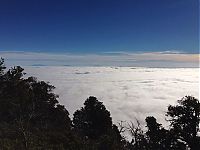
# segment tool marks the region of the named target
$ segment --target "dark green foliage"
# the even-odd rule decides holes
[[[187,96],[178,101],[178,105],[168,107],[167,115],[169,118],[170,126],[169,130],[165,129],[161,124],[157,123],[156,119],[152,116],[146,118],[147,130],[145,133],[138,120],[136,127],[132,122],[126,129],[131,132],[132,142],[127,141],[121,134],[126,127],[120,126],[120,131],[117,126],[112,123],[112,119],[110,113],[103,104],[102,102],[98,101],[96,97],[89,97],[85,102],[83,107],[75,112],[73,117],[73,121],[70,120],[68,111],[66,110],[64,106],[58,103],[58,96],[53,93],[54,86],[51,85],[43,81],[38,81],[35,77],[23,78],[24,73],[22,68],[18,66],[5,71],[4,61],[1,57],[0,62],[0,150],[185,150],[187,146],[192,150],[197,150],[200,146],[200,137],[198,136],[200,119],[200,105],[199,100],[191,96]]]
[[[177,138],[184,142],[193,150],[199,149],[200,145],[199,136],[198,138],[197,134],[199,130],[200,116],[200,105],[199,101],[195,98],[191,96],[185,96],[185,97],[178,101],[178,105],[174,106],[170,105],[168,108],[167,116],[171,117],[170,118],[171,127],[171,131],[173,131]]]
[[[108,130],[112,128],[112,120],[110,116],[110,112],[106,110],[105,106],[94,97],[89,97],[86,101],[85,100],[84,107],[74,113],[73,124],[74,124],[74,128],[80,132],[81,134],[82,135],[89,138],[98,138],[102,135],[108,132]]]
[[[112,119],[110,115],[110,113],[105,107],[102,102],[100,102],[95,98],[97,97],[89,97],[85,102],[83,107],[79,110],[78,110],[74,113],[73,122],[74,128],[77,133],[85,143],[86,149],[90,149],[107,150],[123,149],[122,144],[122,139],[119,131],[117,126],[112,124]],[[91,141],[93,143],[90,145]]]
[[[4,73],[4,69],[6,69],[5,65],[4,64],[4,59],[2,57],[0,60],[0,76]]]
[[[63,106],[58,104],[57,97],[59,97],[51,92],[54,87],[42,81],[37,81],[36,78],[30,77],[27,79],[22,78],[24,74],[21,67],[17,66],[17,67],[12,68],[5,73],[2,72],[0,79],[1,86],[0,87],[0,149],[22,149],[45,148],[52,149],[55,147],[64,148],[69,147],[73,140],[71,128],[71,122],[68,111]]]
[[[154,116],[150,116],[145,119],[147,124],[147,129],[148,129],[146,133],[148,144],[147,150],[173,150],[180,149],[178,150],[185,149],[185,145],[181,143],[175,138],[173,133],[163,128],[161,124],[157,123],[156,118],[152,117]]]
[[[148,131],[146,133],[148,139],[149,149],[155,150],[162,149],[163,149],[163,139],[161,138],[165,138],[164,132],[165,132],[161,126],[161,124],[158,124],[155,118],[153,117],[148,117],[144,120],[146,120]]]

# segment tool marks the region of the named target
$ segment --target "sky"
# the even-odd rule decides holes
[[[166,0],[164,1],[158,0],[88,0],[17,0],[1,0],[0,5],[0,40],[1,50],[39,51],[64,52],[92,53],[110,51],[151,51],[174,50],[179,50],[191,53],[198,53],[198,0]]]
[[[0,0],[0,55],[8,51],[10,55],[14,55],[18,52],[31,53],[61,54],[80,55],[112,55],[128,53],[130,54],[145,53],[168,53],[199,54],[199,32],[198,28],[199,2],[198,0],[127,0],[27,0]]]

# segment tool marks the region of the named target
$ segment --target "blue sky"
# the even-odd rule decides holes
[[[195,54],[199,53],[198,24],[198,5],[199,7],[198,0],[0,0],[0,51],[12,51],[57,53],[90,54],[94,54],[108,52],[131,52],[129,53],[164,51],[179,51],[181,52]]]

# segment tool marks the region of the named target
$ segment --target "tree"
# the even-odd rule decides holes
[[[4,64],[4,59],[2,57],[0,60],[0,76],[3,75],[4,71],[4,69],[6,69],[5,65]]]
[[[137,125],[134,125],[134,124],[132,121],[129,125],[128,123],[128,128],[127,128],[130,133],[132,137],[131,145],[133,146],[129,146],[129,149],[134,150],[147,150],[147,142],[144,131],[142,129],[139,121],[137,119],[136,122],[137,120]]]
[[[73,122],[75,129],[79,131],[83,136],[90,138],[97,138],[104,134],[108,132],[109,131],[107,130],[112,128],[112,119],[110,115],[110,113],[101,102],[98,101],[96,97],[92,97],[92,96],[85,101],[84,106],[79,110],[78,110],[74,113]]]
[[[146,137],[148,142],[148,150],[174,150],[178,149],[181,150],[185,150],[185,145],[182,144],[178,141],[174,137],[173,133],[167,130],[163,127],[162,128],[162,124],[157,123],[156,118],[152,117],[154,116],[150,116],[145,119],[147,124],[147,129],[148,129],[146,133]]]
[[[42,148],[49,149],[56,148],[60,149],[65,148],[71,149],[70,148],[71,143],[75,142],[71,129],[71,122],[68,111],[63,106],[58,103],[58,96],[53,93],[54,86],[50,85],[43,81],[37,81],[37,79],[33,77],[30,77],[26,79],[23,78],[24,73],[23,71],[24,69],[18,66],[10,69],[4,73],[3,70],[4,69],[3,60],[1,60],[0,63],[0,84],[1,82],[0,91],[0,149],[5,149],[9,147],[12,149],[27,149],[33,149]]]
[[[85,102],[83,107],[75,112],[73,118],[73,123],[75,131],[82,139],[83,140],[85,149],[89,149],[108,150],[119,150],[123,149],[122,138],[119,131],[117,126],[113,124],[112,123],[112,119],[110,115],[110,113],[105,107],[102,102],[99,102],[96,97],[95,97],[90,96]]]
[[[161,124],[157,123],[156,118],[155,118],[151,116],[149,117],[148,117],[145,119],[147,124],[148,132],[147,130],[146,134],[148,138],[149,149],[154,150],[158,150],[162,148],[163,142],[162,144],[162,139],[160,138],[164,138],[165,135],[161,133],[162,129],[162,128]]]
[[[179,100],[178,101],[178,105],[172,106],[171,104],[168,108],[168,111],[166,115],[170,117],[169,122],[170,120],[171,127],[171,131],[174,132],[174,133],[179,141],[183,141],[182,142],[187,144],[192,150],[196,150],[199,149],[200,145],[200,143],[198,135],[200,119],[200,105],[199,100],[191,96],[186,96]]]

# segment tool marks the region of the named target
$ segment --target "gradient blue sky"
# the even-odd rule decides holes
[[[64,52],[84,54],[87,53],[95,53],[124,51],[129,52],[139,52],[172,51],[170,50],[180,51],[188,53],[199,53],[198,37],[199,33],[198,28],[198,13],[199,1],[197,0],[0,0],[0,51],[15,51],[48,52]]]

